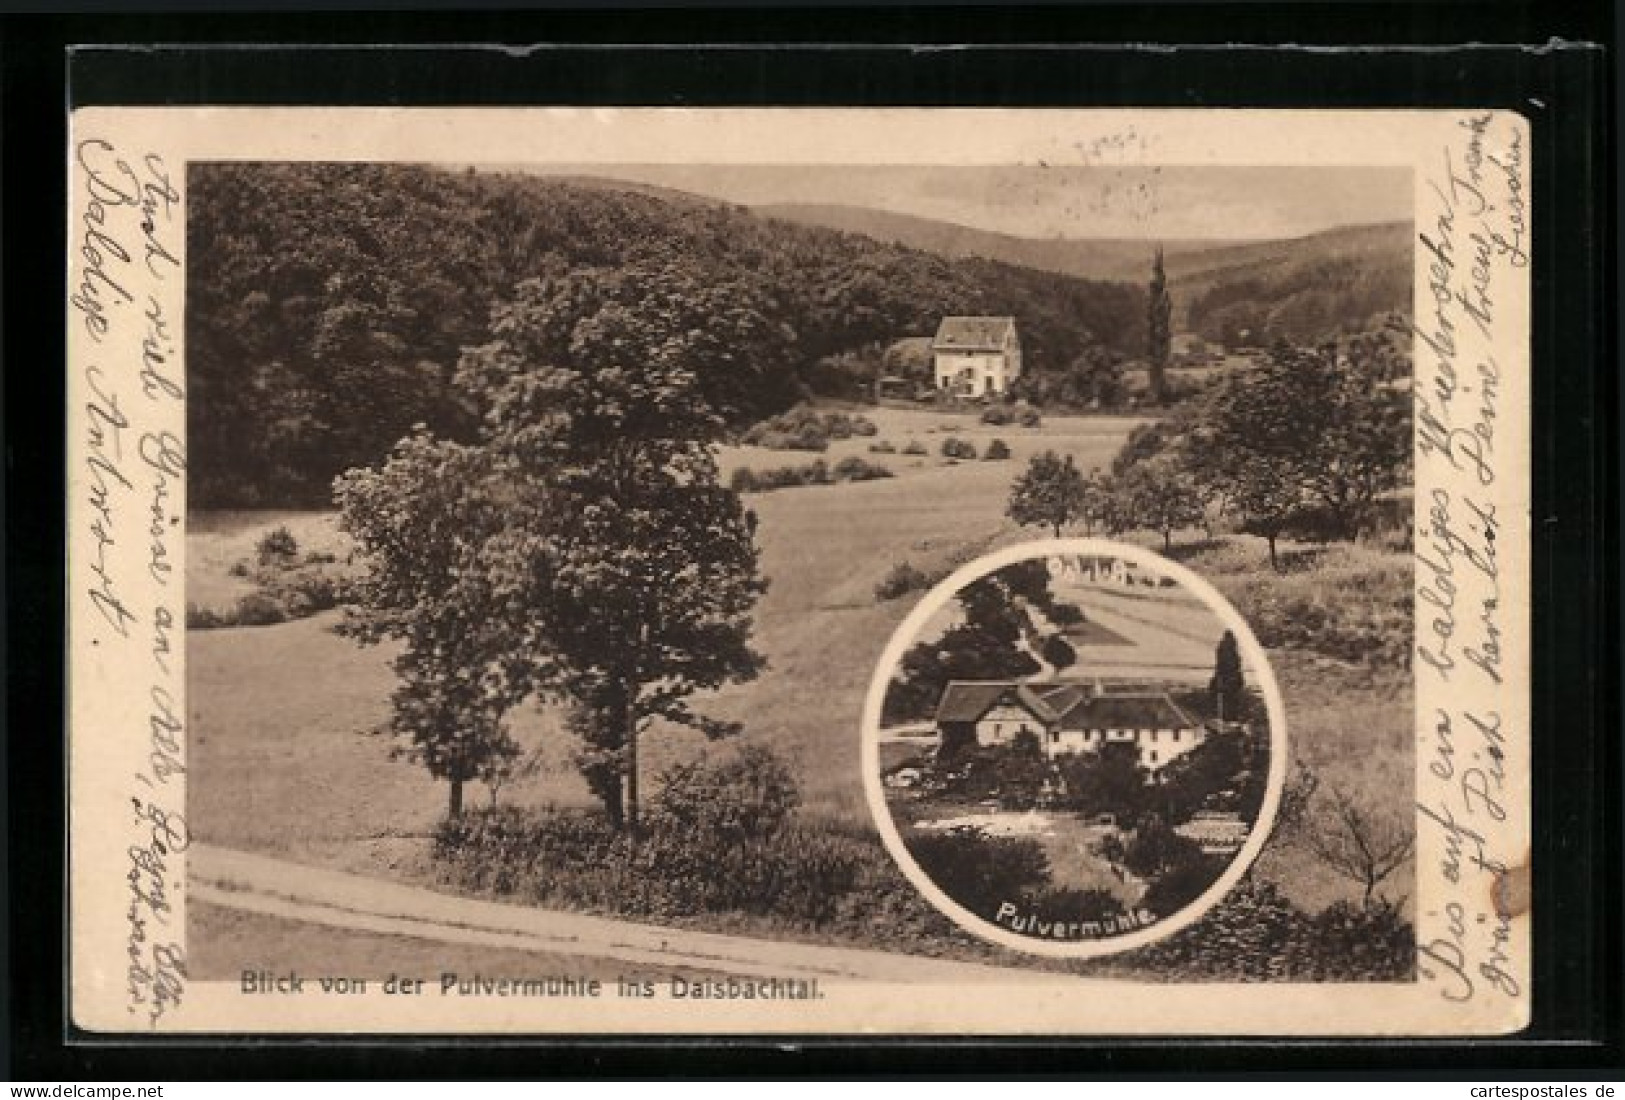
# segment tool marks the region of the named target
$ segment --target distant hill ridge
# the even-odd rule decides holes
[[[751,207],[760,216],[855,233],[951,256],[979,256],[1008,263],[1097,280],[1143,282],[1157,241],[1125,238],[1035,238],[990,231],[934,219],[862,207],[833,204],[770,204]],[[1335,255],[1408,259],[1413,225],[1406,221],[1335,228],[1298,237],[1275,239],[1173,239],[1162,241],[1169,279],[1201,281],[1211,273]]]

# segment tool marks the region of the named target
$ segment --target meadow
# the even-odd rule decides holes
[[[704,711],[745,723],[745,738],[780,751],[800,775],[807,815],[868,824],[869,812],[860,771],[860,714],[876,660],[915,599],[876,600],[875,585],[901,560],[931,572],[1031,536],[1003,517],[1010,482],[1031,455],[1047,448],[1072,453],[1083,470],[1106,466],[1137,421],[1114,417],[1052,417],[1036,428],[981,425],[969,414],[884,408],[866,411],[880,429],[875,437],[836,441],[823,456],[831,464],[852,453],[891,467],[892,479],[797,488],[746,497],[759,516],[762,571],[771,584],[756,613],[754,641],[769,662],[761,678],[698,701]],[[413,763],[394,759],[387,725],[393,680],[389,646],[362,648],[332,632],[339,611],[275,625],[191,631],[188,636],[190,747],[189,819],[198,840],[397,879],[433,882],[429,842],[446,801],[444,788]],[[1271,653],[1286,699],[1294,754],[1408,820],[1411,805],[1412,709],[1408,670],[1384,670],[1292,649]],[[192,515],[188,533],[188,602],[230,601],[243,587],[228,571],[266,531],[286,524],[306,551],[348,553],[332,513],[236,513]],[[1406,558],[1367,547],[1331,548],[1343,572],[1270,576],[1263,542],[1236,534],[1196,546],[1188,532],[1175,551],[1232,597],[1258,601],[1262,592],[1313,600],[1316,586],[1409,569]],[[539,753],[536,774],[504,784],[499,800],[524,805],[590,805],[556,714],[529,707],[513,718],[516,735]],[[1311,911],[1354,891],[1290,847],[1268,851],[1259,871]],[[726,751],[685,730],[655,730],[643,741],[643,767],[649,777],[697,753]],[[761,468],[807,461],[805,454],[730,446],[719,455],[724,478],[741,465]],[[980,455],[996,437],[1013,451],[1010,460],[945,460],[939,444],[951,436],[972,442]],[[870,454],[880,439],[902,448],[917,440],[926,455]],[[1370,599],[1386,600],[1389,587],[1375,587]],[[1373,606],[1374,630],[1389,623]]]

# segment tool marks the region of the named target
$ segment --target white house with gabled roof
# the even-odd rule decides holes
[[[1034,735],[1044,756],[1051,760],[1064,755],[1093,753],[1110,743],[1129,743],[1137,749],[1140,764],[1153,774],[1206,741],[1207,729],[1163,691],[1105,691],[1080,684],[1036,684],[1011,681],[953,681],[947,684],[934,717],[944,745],[1008,746],[1021,734]]]
[[[1022,352],[1014,318],[1009,316],[951,316],[943,318],[931,345],[937,389],[969,398],[1004,393],[1022,372]]]

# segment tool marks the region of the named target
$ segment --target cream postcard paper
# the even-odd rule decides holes
[[[70,953],[73,1021],[90,1032],[324,1032],[1503,1035],[1528,1022],[1529,204],[1526,122],[1496,111],[94,109],[74,113],[69,154]]]

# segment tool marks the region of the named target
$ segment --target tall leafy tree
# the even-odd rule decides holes
[[[1083,814],[1112,814],[1121,828],[1132,828],[1149,806],[1148,772],[1139,762],[1139,750],[1130,742],[1107,742],[1095,751],[1063,757],[1060,766],[1068,804]]]
[[[1231,721],[1240,719],[1245,711],[1246,688],[1238,642],[1232,631],[1226,629],[1217,645],[1215,653],[1215,669],[1208,688],[1215,712],[1221,721]]]
[[[1124,529],[1147,528],[1163,535],[1165,552],[1171,549],[1173,532],[1202,522],[1204,516],[1202,495],[1193,477],[1170,455],[1165,454],[1130,467],[1115,482],[1119,502],[1115,511]]]
[[[1298,370],[1303,358],[1293,349],[1279,344],[1268,359],[1244,378],[1231,378],[1216,394],[1208,410],[1206,445],[1199,458],[1202,476],[1223,491],[1231,507],[1242,514],[1245,529],[1266,538],[1272,567],[1278,567],[1277,541],[1296,511],[1306,502],[1329,390],[1324,374]]]
[[[1021,648],[1025,631],[1029,628],[1028,618],[1017,605],[1017,590],[1033,582],[1029,569],[1001,570],[969,584],[956,595],[964,620],[950,627],[937,638],[919,642],[905,653],[884,701],[884,721],[891,723],[922,718],[934,712],[949,681],[956,680],[1018,679],[1032,676],[1042,670],[1040,664]],[[1007,571],[1015,587],[1005,579]]]
[[[1361,529],[1377,496],[1401,484],[1410,458],[1410,410],[1407,396],[1393,387],[1373,380],[1335,349],[1304,349],[1278,344],[1259,368],[1221,388],[1211,402],[1201,435],[1201,446],[1187,446],[1189,466],[1243,515],[1246,528],[1268,540],[1272,564],[1278,564],[1275,542],[1294,520],[1315,508],[1321,515],[1319,527],[1332,537],[1351,537]]]
[[[336,488],[344,528],[356,539],[370,567],[354,587],[356,604],[340,629],[366,645],[392,638],[405,643],[392,662],[398,681],[392,696],[392,727],[405,742],[400,751],[448,784],[448,813],[454,817],[463,811],[465,785],[472,781],[499,782],[520,751],[507,730],[505,717],[524,695],[525,687],[513,674],[510,631],[490,612],[500,598],[481,562],[486,542],[502,525],[503,500],[487,452],[432,437],[422,430],[401,441],[379,468],[353,470],[339,479]]]
[[[1151,279],[1148,286],[1147,353],[1151,399],[1158,405],[1165,404],[1168,396],[1166,373],[1170,356],[1172,300],[1168,288],[1164,265],[1163,248],[1159,245],[1155,252]]]
[[[1048,527],[1058,539],[1064,528],[1084,517],[1087,503],[1087,489],[1084,476],[1075,463],[1072,455],[1061,456],[1052,451],[1046,451],[1032,458],[1028,467],[1014,482],[1007,508],[1007,515],[1020,525]]]
[[[375,584],[363,590],[359,629],[408,642],[403,675],[432,685],[473,661],[506,703],[533,696],[565,705],[582,740],[580,770],[617,828],[638,826],[638,740],[657,722],[677,723],[720,737],[734,729],[690,709],[693,694],[756,675],[763,663],[749,645],[751,609],[765,586],[758,573],[753,518],[719,481],[711,446],[721,438],[741,381],[783,359],[783,333],[743,294],[671,263],[613,271],[587,271],[520,284],[512,302],[493,311],[492,342],[465,352],[456,381],[484,418],[479,444],[469,449],[423,436],[415,467],[353,472],[340,487],[346,516],[377,576],[394,546],[413,535],[425,540],[411,551],[443,565],[409,585]],[[477,622],[486,644],[469,652],[404,628],[419,620]],[[409,517],[416,508],[432,512],[430,527]]]

